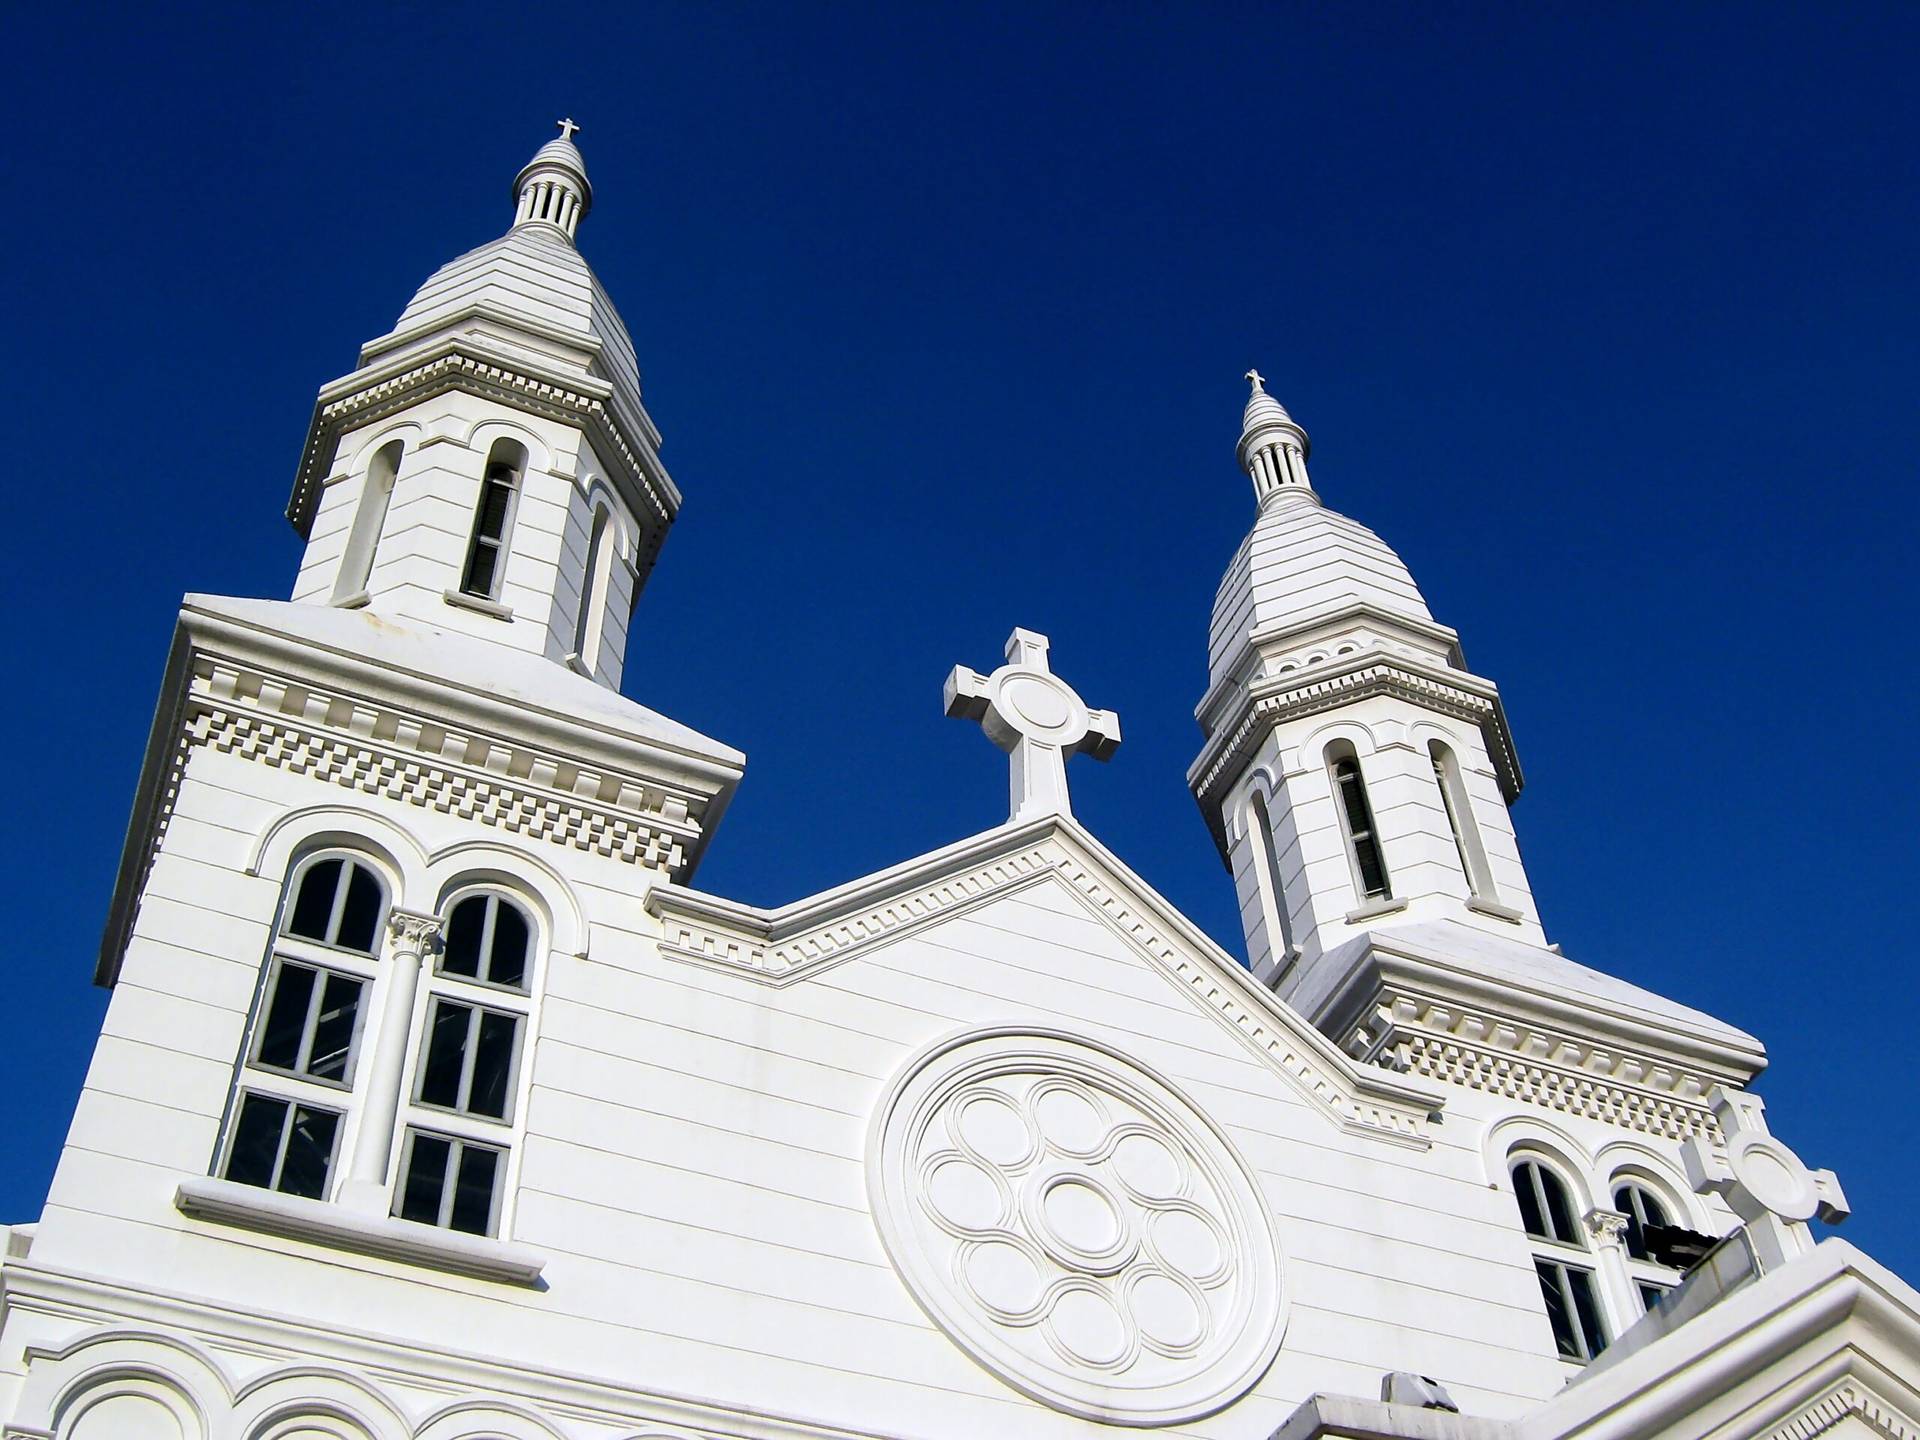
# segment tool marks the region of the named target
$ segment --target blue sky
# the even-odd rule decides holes
[[[791,899],[987,827],[1004,817],[1004,762],[976,730],[941,718],[940,680],[956,661],[988,670],[1015,623],[1050,633],[1056,669],[1126,727],[1114,762],[1072,766],[1080,818],[1174,902],[1237,951],[1230,885],[1185,787],[1213,588],[1254,512],[1232,454],[1249,364],[1311,432],[1321,494],[1395,544],[1477,671],[1501,685],[1529,781],[1515,818],[1548,931],[1572,956],[1716,1013],[1768,1042],[1770,1121],[1810,1162],[1837,1168],[1858,1214],[1845,1234],[1920,1277],[1910,1202],[1920,1171],[1901,1110],[1911,1043],[1881,1027],[1920,1000],[1905,934],[1915,849],[1913,462],[1920,306],[1913,7],[479,6],[34,8],[12,17],[4,244],[14,453],[1,575],[17,701],[3,712],[15,823],[4,828],[11,1003],[0,1017],[0,1092],[16,1097],[0,1157],[0,1221],[36,1213],[105,1001],[88,981],[175,608],[185,590],[284,597],[300,548],[281,513],[313,399],[439,263],[504,229],[512,173],[570,112],[598,188],[581,244],[626,314],[685,508],[637,614],[628,693],[749,753],[748,775],[697,882],[755,903]]]

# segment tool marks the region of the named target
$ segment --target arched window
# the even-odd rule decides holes
[[[308,1198],[325,1198],[333,1174],[345,1107],[355,1081],[355,1065],[388,901],[386,887],[368,864],[352,855],[335,852],[308,857],[293,869],[283,896],[279,923],[252,1020],[229,1120],[220,1173],[228,1180]]]
[[[1246,814],[1246,830],[1255,854],[1256,878],[1269,935],[1273,961],[1277,966],[1286,964],[1295,954],[1287,898],[1277,859],[1277,841],[1264,794],[1255,789],[1249,798]]]
[[[527,461],[526,449],[513,440],[501,439],[492,446],[485,465],[471,540],[461,583],[463,594],[494,601],[499,597],[514,516]]]
[[[1472,898],[1490,901],[1495,898],[1491,874],[1456,758],[1449,747],[1436,739],[1428,747],[1435,778],[1463,872]]]
[[[1327,757],[1337,809],[1353,872],[1356,890],[1362,902],[1390,899],[1391,891],[1383,854],[1359,761],[1351,745],[1344,742],[1336,742],[1328,748]]]
[[[1627,1217],[1624,1241],[1629,1263],[1628,1268],[1643,1309],[1650,1311],[1658,1306],[1678,1280],[1678,1272],[1656,1260],[1648,1246],[1647,1228],[1673,1225],[1666,1203],[1647,1186],[1632,1180],[1616,1181],[1612,1196],[1614,1209]]]
[[[1607,1340],[1591,1266],[1574,1262],[1586,1258],[1586,1247],[1567,1183],[1557,1172],[1538,1159],[1522,1156],[1513,1162],[1510,1173],[1525,1232],[1534,1243],[1534,1261],[1543,1299],[1561,1358],[1579,1362],[1589,1361],[1605,1347]]]
[[[597,663],[603,626],[614,547],[611,543],[609,510],[604,506],[596,506],[593,513],[587,554],[582,574],[581,591],[572,648],[582,668],[591,673]]]
[[[458,895],[445,913],[444,944],[430,984],[392,1212],[400,1218],[476,1234],[495,1234],[499,1219],[533,970],[535,927],[526,910],[510,897],[489,888]]]
[[[333,601],[336,605],[360,601],[364,596],[371,574],[403,451],[403,443],[396,439],[381,447],[369,463],[335,585]]]

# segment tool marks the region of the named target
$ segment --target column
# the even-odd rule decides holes
[[[388,1213],[387,1172],[405,1077],[405,1057],[419,988],[423,957],[439,945],[440,917],[395,909],[388,916],[389,947],[386,998],[374,1047],[366,1062],[359,1096],[360,1114],[347,1179],[339,1195],[342,1204],[352,1209],[383,1216]]]

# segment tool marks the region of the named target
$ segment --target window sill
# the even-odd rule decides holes
[[[494,600],[467,594],[457,590],[449,589],[442,592],[445,602],[456,607],[470,610],[497,619],[510,622],[515,617],[511,607]]]
[[[529,1286],[537,1285],[547,1259],[542,1253],[512,1242],[455,1232],[386,1217],[363,1215],[335,1205],[211,1178],[194,1178],[180,1182],[175,1197],[176,1208],[189,1217],[235,1226],[484,1279]]]
[[[563,658],[563,663],[573,672],[589,679],[593,678],[593,670],[584,661],[578,652],[568,652]]]
[[[1345,924],[1355,924],[1404,910],[1408,907],[1409,900],[1384,897],[1363,905],[1347,913],[1344,917]]]
[[[350,594],[333,599],[330,604],[335,608],[356,609],[365,607],[370,604],[372,598],[369,592],[363,588]]]
[[[1517,909],[1479,898],[1475,897],[1467,899],[1466,908],[1470,911],[1518,925],[1525,921],[1522,912]]]

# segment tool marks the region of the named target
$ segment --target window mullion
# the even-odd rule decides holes
[[[278,1192],[282,1180],[286,1155],[292,1131],[296,1121],[298,1107],[297,1102],[290,1098],[283,1100],[284,1108],[274,1163],[270,1175],[270,1187]]]
[[[310,1073],[313,1058],[312,1049],[319,1017],[324,1004],[324,997],[330,972],[323,969],[316,969],[303,1026],[301,1038],[295,1059],[295,1067],[302,1076]]]
[[[489,894],[485,900],[478,955],[476,959],[476,979],[491,979],[492,945],[499,902],[497,896]]]
[[[471,1113],[471,1090],[476,1063],[480,1029],[484,1011],[478,1004],[470,1006],[466,1040],[463,1048],[461,1073],[456,1092],[458,1109],[463,1113]]]
[[[462,1142],[449,1138],[447,1163],[436,1221],[439,1228],[450,1228],[459,1172],[464,1150]]]

